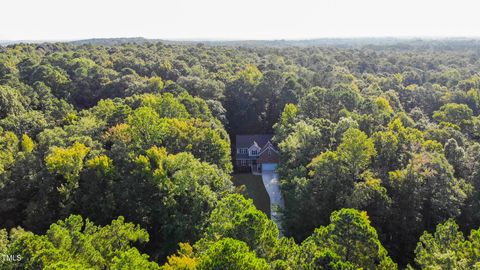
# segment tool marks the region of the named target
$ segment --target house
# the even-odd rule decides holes
[[[252,172],[269,171],[274,171],[277,167],[279,157],[279,153],[276,147],[271,142],[273,135],[271,134],[257,134],[253,135],[236,135],[236,145],[235,166],[237,170],[251,170]]]

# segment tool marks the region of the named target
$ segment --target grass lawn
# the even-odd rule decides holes
[[[249,173],[242,173],[240,174],[234,174],[232,179],[235,186],[238,187],[244,185],[246,190],[242,193],[245,196],[252,199],[256,207],[263,212],[269,216],[270,216],[270,200],[267,192],[263,184],[262,178],[261,176],[253,175]]]

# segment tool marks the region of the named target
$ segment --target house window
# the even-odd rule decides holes
[[[241,162],[240,161],[241,165],[242,166],[247,166],[247,160],[240,160]]]
[[[247,154],[248,153],[248,149],[246,148],[240,148],[239,151],[240,154]]]
[[[252,150],[251,153],[252,156],[257,156],[258,155],[258,151],[256,150]]]

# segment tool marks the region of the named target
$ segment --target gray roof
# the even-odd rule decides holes
[[[264,152],[268,146],[268,142],[261,148],[260,153]],[[278,152],[275,148],[273,144],[272,144],[270,140],[270,144],[273,150],[278,153]]]
[[[255,141],[261,149],[269,140],[270,142],[274,134],[255,134],[253,135],[236,135],[236,148],[249,148]]]
[[[255,156],[250,156],[247,154],[238,154],[237,152],[236,156],[236,160],[242,159],[249,160],[255,160],[259,158]]]

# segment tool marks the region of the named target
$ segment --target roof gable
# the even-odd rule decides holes
[[[261,148],[262,148],[273,138],[273,134],[254,134],[250,135],[236,135],[236,148],[249,148],[256,142],[260,149]]]
[[[254,140],[254,142],[248,149],[249,151],[254,150],[260,151],[261,149],[261,148]]]
[[[270,150],[276,152],[278,155],[278,152],[271,142],[269,140],[262,148],[260,151],[260,155],[261,154],[267,150]]]
[[[257,163],[261,164],[264,163],[278,163],[279,161],[279,153],[274,149],[270,147],[267,147],[262,153],[261,151],[259,158],[257,159]]]

